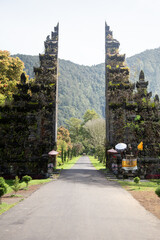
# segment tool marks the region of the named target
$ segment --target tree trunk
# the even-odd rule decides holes
[[[62,162],[64,162],[63,159],[63,147],[61,150],[61,156]]]

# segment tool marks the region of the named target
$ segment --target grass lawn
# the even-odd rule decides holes
[[[77,162],[80,157],[80,156],[76,157],[73,157],[71,160],[67,161],[63,164],[59,166],[56,167],[59,169],[69,169]],[[58,162],[61,162],[61,160],[62,159],[58,158]]]
[[[8,210],[17,204],[18,204],[18,202],[24,199],[20,199],[20,200],[15,203],[10,204],[3,202],[2,203],[1,205],[0,203],[0,215],[4,212]],[[46,183],[51,181],[51,179],[49,178],[47,179],[40,179],[32,180],[29,182],[29,186],[33,185],[37,185]],[[11,187],[13,184],[13,180],[5,180],[5,181],[8,185],[7,192],[6,194],[14,192]],[[21,185],[21,189],[25,189],[26,187],[26,186],[25,182],[20,183]],[[24,196],[20,195],[16,195],[16,196],[21,198]],[[15,194],[14,194],[9,197],[15,197]],[[27,192],[27,189],[26,190]]]
[[[159,186],[158,184],[159,180],[154,180],[142,181],[141,180],[139,184],[134,183],[134,181],[129,181],[117,180],[120,184],[122,187],[126,188],[131,191],[155,191],[155,189]]]
[[[16,203],[12,204],[3,203],[1,204],[0,205],[0,215],[4,212],[8,210],[14,206],[16,205]]]
[[[71,158],[73,159],[66,162],[62,165],[57,167],[57,168],[62,169],[69,169],[77,162],[80,157],[80,156],[77,157]],[[17,204],[19,203],[17,202],[13,204],[9,204],[4,202],[3,201],[1,205],[0,203],[0,215],[8,210]],[[33,185],[37,185],[46,183],[51,181],[53,180],[49,178],[47,179],[38,179],[32,180],[29,182],[29,186]],[[6,180],[4,181],[8,184],[7,193],[5,194],[12,193],[13,191],[11,187],[13,184],[13,180]],[[21,186],[20,188],[23,189],[27,188],[26,187],[26,183],[24,182],[20,182]]]
[[[68,169],[72,167],[77,161],[80,157],[80,156],[76,157],[73,157],[72,160],[70,160],[66,162],[62,165],[57,167],[57,168],[62,169]],[[47,179],[38,179],[32,180],[29,182],[29,186],[32,185],[37,185],[46,183],[51,181],[51,179],[49,178]],[[4,181],[8,184],[7,193],[7,194],[13,192],[12,188],[11,187],[13,184],[13,180],[6,180]],[[20,182],[21,186],[21,190],[22,189],[26,188],[26,186],[25,182]]]
[[[37,185],[46,183],[51,181],[51,179],[49,178],[47,179],[40,179],[32,180],[29,182],[29,186],[32,185]],[[8,184],[7,193],[11,193],[13,191],[11,187],[13,184],[13,180],[6,180],[4,181]],[[20,185],[21,183],[21,188],[25,188],[26,186],[25,182],[21,182]]]
[[[158,186],[160,186],[160,179],[151,179],[153,180],[144,181],[140,181],[139,185],[138,183],[137,185],[133,180],[131,181],[123,180],[125,181],[121,180],[113,180],[116,181],[123,187],[130,191],[155,191]],[[89,158],[94,167],[98,170],[101,170],[105,172],[109,170],[106,169],[106,167],[104,163],[100,163],[94,156],[89,156]]]
[[[89,158],[94,167],[98,170],[100,170],[100,169],[105,171],[106,169],[106,168],[105,164],[98,161],[98,159],[97,159],[93,156],[89,156]]]

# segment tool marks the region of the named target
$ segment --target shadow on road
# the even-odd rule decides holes
[[[118,187],[122,188],[121,187],[118,183],[114,181],[110,181],[105,177],[104,173],[98,171],[94,169],[71,169],[67,170],[62,170],[59,180],[67,182],[84,184],[94,186],[92,185],[99,187]],[[82,162],[81,164],[83,164]]]

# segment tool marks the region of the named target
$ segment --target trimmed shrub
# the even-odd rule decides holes
[[[159,198],[160,196],[160,187],[158,187],[159,188],[156,188],[155,192]]]
[[[4,178],[2,177],[0,177],[0,205],[1,203],[1,197],[7,192],[7,188],[8,186],[5,182]]]
[[[139,185],[140,179],[139,177],[135,177],[134,180],[134,181],[137,185],[138,183]]]
[[[22,177],[22,182],[23,180],[26,184],[26,187],[28,187],[29,181],[33,180],[32,179],[32,177],[27,175],[26,175]]]

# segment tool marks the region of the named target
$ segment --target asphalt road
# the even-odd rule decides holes
[[[89,161],[88,157],[81,157],[71,170],[63,170],[63,171],[59,179],[43,186],[28,198],[16,206],[0,216],[0,240],[134,240],[160,240],[160,221],[150,213],[145,210],[130,194],[120,187],[117,183],[109,181],[100,173],[93,168]]]

